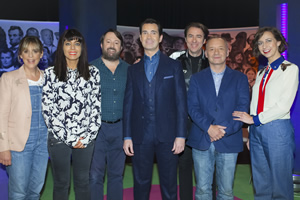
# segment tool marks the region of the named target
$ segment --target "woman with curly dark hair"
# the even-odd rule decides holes
[[[286,40],[282,35],[279,30],[274,27],[264,27],[259,29],[255,36],[254,43],[253,54],[257,56],[262,55],[268,59],[268,65],[257,73],[256,81],[253,87],[252,98],[250,109],[250,114],[236,111],[233,113],[234,119],[250,124],[250,148],[251,162],[255,195],[255,199],[265,200],[266,199],[293,199],[293,185],[292,172],[294,161],[293,153],[295,145],[294,142],[294,130],[290,120],[290,110],[295,98],[298,87],[298,75],[299,73],[298,66],[284,59],[281,55],[285,50],[287,46]]]

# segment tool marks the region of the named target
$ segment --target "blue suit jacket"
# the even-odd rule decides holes
[[[211,70],[209,67],[192,76],[188,93],[188,111],[193,123],[187,143],[187,145],[200,150],[207,150],[210,146],[211,143],[210,138],[207,132],[210,125],[221,125],[227,127],[225,130],[226,133],[224,137],[214,143],[215,147],[218,152],[231,153],[239,152],[243,150],[242,133],[242,127],[243,123],[238,121],[233,120],[233,116],[232,115],[233,111],[241,111],[248,112],[250,102],[248,81],[246,76],[240,72],[226,67],[226,69],[220,87],[218,96],[216,96],[216,92]]]
[[[186,137],[187,113],[187,98],[183,73],[180,62],[171,59],[161,53],[158,67],[154,77],[156,78],[155,99],[155,118],[156,116],[155,126],[157,139],[161,142],[174,142],[176,137]],[[144,103],[147,99],[144,99],[143,90],[144,79],[146,78],[144,67],[144,61],[143,59],[138,63],[133,65],[128,68],[127,79],[123,109],[123,131],[124,137],[131,137],[134,143],[139,144],[143,142],[144,132],[144,128],[146,124],[144,109],[145,109]]]

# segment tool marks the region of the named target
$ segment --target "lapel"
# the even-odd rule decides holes
[[[28,105],[30,108],[31,110],[31,101],[29,87],[25,72],[24,67],[22,66],[18,69],[18,73],[17,78],[16,78],[14,83],[20,92],[24,94],[24,103]]]
[[[168,64],[166,59],[165,58],[164,54],[161,51],[160,56],[160,58],[157,70],[155,74],[156,82],[156,91],[158,91],[161,86],[163,82],[164,77],[167,75],[174,75],[173,73],[171,74],[167,74],[168,70],[167,71],[167,66]]]
[[[146,75],[145,76],[144,63],[144,59],[143,56],[140,62],[136,64],[136,79],[139,90],[141,96],[143,97],[143,91],[144,79]]]
[[[206,70],[206,74],[205,77],[207,77],[207,82],[205,83],[208,83],[204,86],[207,88],[208,92],[209,93],[205,95],[213,94],[211,95],[215,98],[217,97],[216,92],[215,85],[212,74],[210,67],[209,66]]]
[[[223,76],[219,91],[218,98],[220,95],[221,97],[223,93],[227,91],[228,88],[230,88],[229,85],[231,81],[232,75],[233,70],[226,66],[225,72]]]

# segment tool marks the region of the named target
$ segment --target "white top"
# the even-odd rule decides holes
[[[264,110],[257,116],[262,124],[265,124],[274,120],[281,119],[290,119],[290,109],[294,101],[295,97],[298,87],[299,79],[298,81],[299,71],[298,66],[286,60],[282,62],[285,64],[292,64],[286,67],[285,71],[282,71],[281,64],[277,70],[274,70],[266,86],[265,91]],[[260,83],[264,75],[265,69],[262,73],[258,72],[257,74],[256,81],[253,87],[252,98],[250,109],[250,114],[256,117],[257,113],[257,109]]]
[[[40,71],[40,77],[38,81],[34,81],[29,79],[27,79],[29,87],[30,86],[43,86],[44,82],[44,77],[42,73]]]

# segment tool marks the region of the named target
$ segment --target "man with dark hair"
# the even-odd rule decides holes
[[[13,62],[20,65],[18,62],[18,50],[19,44],[21,40],[22,39],[24,34],[22,29],[18,26],[10,26],[10,29],[8,30],[8,34],[11,47],[9,48],[14,54],[13,58],[14,60]]]
[[[177,200],[177,170],[178,154],[184,150],[186,133],[187,117],[186,92],[183,74],[181,64],[177,61],[171,59],[159,51],[159,44],[162,40],[162,29],[159,23],[153,19],[147,19],[140,25],[140,38],[145,53],[140,62],[137,63],[128,68],[128,72],[124,103],[124,108],[123,117],[124,123],[123,127],[124,133],[124,143],[123,147],[126,155],[132,156],[133,171],[134,177],[134,199],[139,200],[148,200],[150,191],[152,176],[154,156],[156,155],[158,166],[162,199],[167,200]]]
[[[249,89],[247,77],[239,71],[233,70],[226,66],[226,58],[229,54],[228,50],[227,41],[219,36],[209,38],[206,44],[206,49],[205,54],[209,62],[209,67],[191,77],[188,95],[188,106],[189,114],[192,120],[192,127],[186,144],[192,147],[192,152],[197,185],[196,186],[195,200],[203,199],[207,200],[212,199],[212,182],[214,172],[216,168],[216,179],[218,191],[217,199],[234,200],[233,191],[233,186],[234,176],[238,152],[243,151],[242,128],[243,123],[232,119],[232,113],[237,110],[239,111],[248,112],[249,106]]]
[[[204,54],[203,45],[205,43],[208,36],[209,32],[206,26],[200,23],[196,22],[192,22],[186,26],[184,33],[187,46],[188,49],[184,51],[175,52],[169,57],[176,59],[180,61],[183,67],[184,77],[185,77],[186,89],[188,90],[189,86],[189,82],[192,75],[208,67],[208,63],[207,59]],[[193,200],[193,182],[192,169],[193,165],[192,154],[192,150],[190,146],[186,146],[184,151],[179,156],[179,181],[180,195],[180,199],[189,200]],[[191,120],[188,120],[188,133],[192,124]]]
[[[103,200],[104,195],[103,190],[105,172],[107,169],[107,199],[118,200],[123,200],[123,174],[125,162],[125,155],[122,148],[123,144],[122,118],[123,112],[123,102],[125,90],[127,74],[128,64],[119,58],[123,44],[123,40],[121,35],[117,30],[110,29],[105,33],[103,34],[100,40],[102,52],[102,56],[90,63],[99,69],[101,75],[101,79],[100,81],[102,94],[101,95],[102,124],[98,135],[95,142],[95,146],[90,173],[91,200]]]

